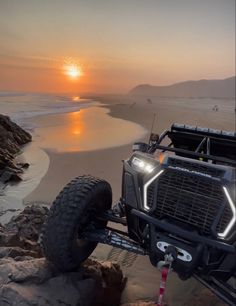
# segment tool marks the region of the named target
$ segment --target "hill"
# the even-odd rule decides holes
[[[166,86],[156,86],[145,84],[134,87],[134,88],[128,93],[132,95],[147,96],[172,97],[196,97],[203,98],[207,97],[216,98],[235,98],[235,85],[236,77],[234,76],[229,78],[224,79],[212,80],[204,80],[206,79],[195,81],[187,81]]]

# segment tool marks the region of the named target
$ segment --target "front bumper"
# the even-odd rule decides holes
[[[169,233],[177,235],[182,238],[190,241],[200,243],[204,245],[210,246],[228,253],[236,253],[236,249],[234,245],[230,245],[221,241],[215,240],[202,236],[201,236],[195,232],[190,232],[183,229],[173,224],[167,223],[152,217],[143,212],[139,211],[135,209],[132,209],[131,213],[136,216],[144,220],[148,223],[153,225],[158,228]]]
[[[236,254],[236,250],[235,246],[226,243],[222,241],[216,240],[202,236],[195,232],[188,231],[176,225],[167,222],[158,220],[147,214],[132,208],[131,213],[138,218],[146,222],[149,226],[149,235],[148,239],[149,255],[151,263],[156,267],[158,262],[164,259],[165,249],[169,245],[174,246],[179,254],[179,255],[172,265],[174,271],[178,274],[181,279],[185,280],[192,276],[197,270],[207,274],[215,270],[220,274],[223,270],[230,274],[235,268],[235,263],[230,259]],[[217,259],[211,262],[211,256],[212,254],[216,255]],[[227,268],[225,264],[223,264],[227,262]]]

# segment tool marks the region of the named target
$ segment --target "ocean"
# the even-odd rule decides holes
[[[10,116],[13,121],[23,126],[26,124],[24,119],[31,118],[36,116],[60,113],[64,113],[76,111],[87,106],[91,101],[86,99],[82,99],[78,96],[60,95],[52,94],[32,93],[10,92],[0,92],[0,113]]]
[[[50,162],[47,152],[52,151],[58,153],[67,153],[74,152],[91,151],[121,146],[135,141],[140,139],[147,134],[146,129],[135,123],[125,120],[114,118],[109,115],[109,109],[104,105],[97,101],[89,99],[82,99],[77,96],[45,94],[19,93],[0,92],[0,113],[9,116],[12,120],[32,134],[33,138],[32,142],[24,146],[21,153],[16,157],[17,161],[30,163],[30,167],[26,170],[22,176],[22,182],[18,184],[4,186],[4,189],[0,190],[0,222],[4,223],[8,221],[16,212],[24,207],[23,203],[23,199],[33,191],[37,187],[41,180],[47,173]]]

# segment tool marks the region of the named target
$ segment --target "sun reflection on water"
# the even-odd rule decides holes
[[[70,124],[69,125],[69,130],[72,132],[70,133],[77,136],[82,134],[83,128],[83,110],[79,110],[81,111],[69,113],[69,120]]]
[[[80,97],[78,96],[73,96],[72,99],[74,101],[79,101]]]
[[[36,130],[37,134],[40,135],[39,142],[41,147],[43,148],[55,150],[59,152],[74,152],[95,150],[118,146],[132,142],[144,136],[147,132],[142,127],[133,123],[119,119],[113,118],[108,115],[109,110],[98,107],[92,107],[87,109],[81,109],[76,112],[61,114],[50,116],[50,125],[43,126],[42,121],[38,124],[42,126]]]

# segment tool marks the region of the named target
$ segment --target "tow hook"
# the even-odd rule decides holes
[[[178,259],[185,262],[191,262],[192,260],[192,255],[188,252],[185,250],[178,247],[179,248],[175,247],[174,247],[177,251],[177,259]],[[161,251],[165,253],[168,247],[171,246],[171,245],[164,241],[158,241],[157,244],[157,248]]]
[[[163,306],[163,302],[168,276],[172,270],[172,263],[176,260],[178,255],[178,251],[174,246],[170,245],[165,250],[164,260],[158,262],[157,267],[161,272],[161,280],[159,288],[159,295],[158,300],[156,305],[159,306]]]

